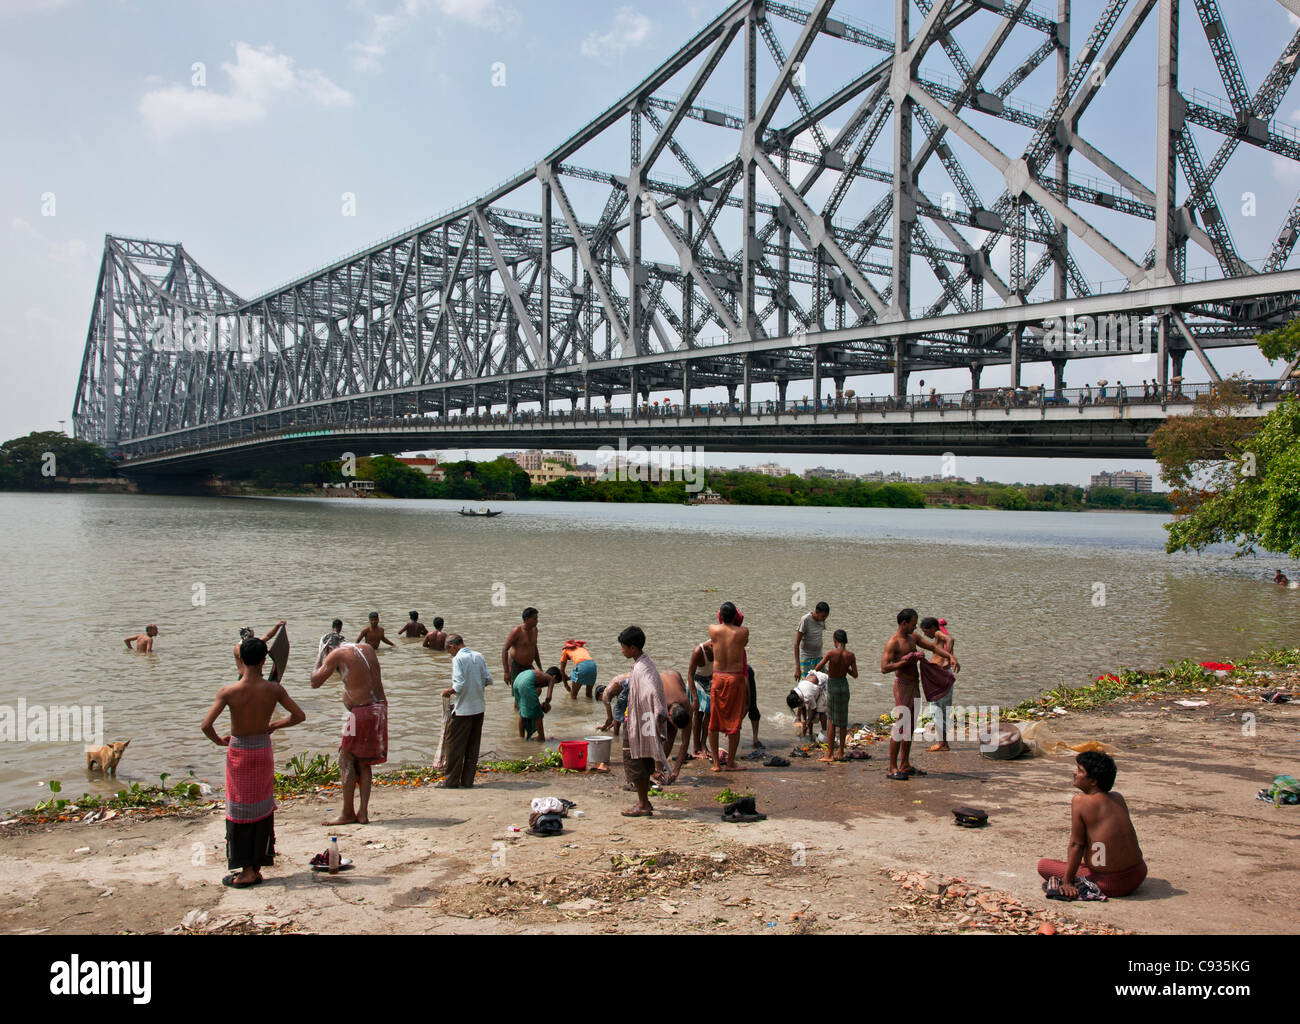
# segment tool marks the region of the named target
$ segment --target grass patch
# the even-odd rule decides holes
[[[716,801],[724,804],[736,802],[744,797],[753,797],[754,793],[747,793],[741,794],[735,792],[729,788],[723,788],[715,797]]]

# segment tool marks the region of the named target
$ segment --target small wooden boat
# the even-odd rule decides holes
[[[482,509],[477,511],[462,509],[459,511],[459,515],[467,517],[478,517],[489,518],[499,516],[503,510],[492,511],[487,509]]]

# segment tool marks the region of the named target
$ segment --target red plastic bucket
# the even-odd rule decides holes
[[[588,743],[584,741],[562,741],[559,745],[563,767],[567,769],[580,770],[585,770],[587,766]]]

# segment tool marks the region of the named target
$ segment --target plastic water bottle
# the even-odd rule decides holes
[[[328,854],[328,874],[337,874],[340,869],[340,856],[337,841],[337,837],[331,837],[331,841]]]

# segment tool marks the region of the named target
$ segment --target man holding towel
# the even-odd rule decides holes
[[[633,667],[626,684],[628,693],[623,732],[623,755],[626,778],[637,792],[638,802],[636,807],[621,812],[624,817],[652,816],[654,809],[648,798],[652,775],[667,765],[660,736],[661,723],[668,718],[663,681],[653,661],[644,653],[645,635],[642,629],[633,625],[622,631],[618,638],[624,657],[633,661]]]
[[[261,867],[274,864],[274,757],[269,736],[273,731],[304,722],[305,714],[279,683],[266,680],[261,672],[267,657],[267,645],[261,638],[251,637],[241,642],[239,656],[241,675],[238,682],[221,688],[200,729],[211,741],[226,748],[226,825],[228,867],[239,872],[222,879],[224,884],[238,889],[262,883]],[[213,726],[225,708],[230,710],[231,734],[219,738]],[[271,717],[278,703],[290,716],[272,723]]]

